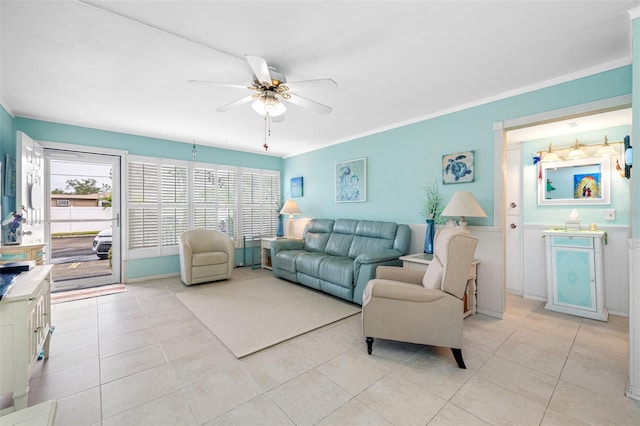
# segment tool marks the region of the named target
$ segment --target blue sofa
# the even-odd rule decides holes
[[[327,219],[312,219],[306,224],[302,239],[285,239],[273,241],[271,245],[272,267],[274,275],[307,286],[361,305],[363,301],[363,291],[369,280],[375,277],[376,268],[381,265],[399,266],[403,263],[398,258],[408,253],[411,235],[410,229],[407,225],[390,222],[342,219],[335,220]]]

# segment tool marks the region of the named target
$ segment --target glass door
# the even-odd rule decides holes
[[[50,149],[45,149],[45,157],[47,166],[48,188],[45,202],[48,207],[47,222],[47,233],[49,244],[49,263],[54,265],[52,272],[53,283],[52,291],[61,291],[121,283],[120,182],[120,156],[98,154]]]

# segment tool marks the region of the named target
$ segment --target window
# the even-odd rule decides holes
[[[238,209],[238,173],[237,168],[225,168],[221,166],[216,168],[212,165],[205,167],[194,166],[193,175],[193,228],[215,229],[225,233],[237,241],[238,229],[237,213]]]
[[[240,210],[242,213],[242,236],[267,235],[271,236],[276,235],[278,223],[278,207],[280,204],[280,185],[279,172],[265,170],[249,169],[242,169],[241,174],[242,183],[241,188],[241,199]]]
[[[60,199],[56,200],[56,205],[59,206],[65,207],[70,206],[70,201],[66,199]]]
[[[129,254],[131,258],[176,254],[180,234],[188,229],[195,228],[217,229],[228,234],[235,242],[237,247],[241,247],[243,236],[266,235],[275,235],[278,223],[277,203],[280,199],[280,175],[278,171],[239,168],[227,166],[131,156],[128,160],[128,197],[127,201],[128,227],[127,233]]]

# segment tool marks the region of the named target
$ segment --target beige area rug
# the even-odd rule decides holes
[[[108,295],[118,293],[126,292],[127,290],[125,284],[116,284],[112,285],[107,285],[83,289],[51,293],[51,303],[53,304],[66,302],[83,299]]]
[[[179,298],[238,359],[289,339],[356,314],[360,312],[360,307],[295,283],[271,277],[238,282],[223,281],[176,294]]]

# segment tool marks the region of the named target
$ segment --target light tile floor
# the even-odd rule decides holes
[[[129,285],[126,293],[53,305],[53,334],[50,360],[36,364],[30,383],[29,405],[50,399],[58,399],[57,425],[416,425],[640,425],[640,404],[624,397],[628,368],[628,319],[612,315],[606,323],[545,311],[542,303],[509,295],[507,313],[502,321],[478,314],[465,320],[463,353],[468,370],[458,369],[449,349],[375,340],[373,355],[368,356],[357,315],[237,361],[232,355],[175,296],[176,292],[191,291],[175,277]],[[270,274],[267,270],[235,269],[233,280],[253,279]]]

